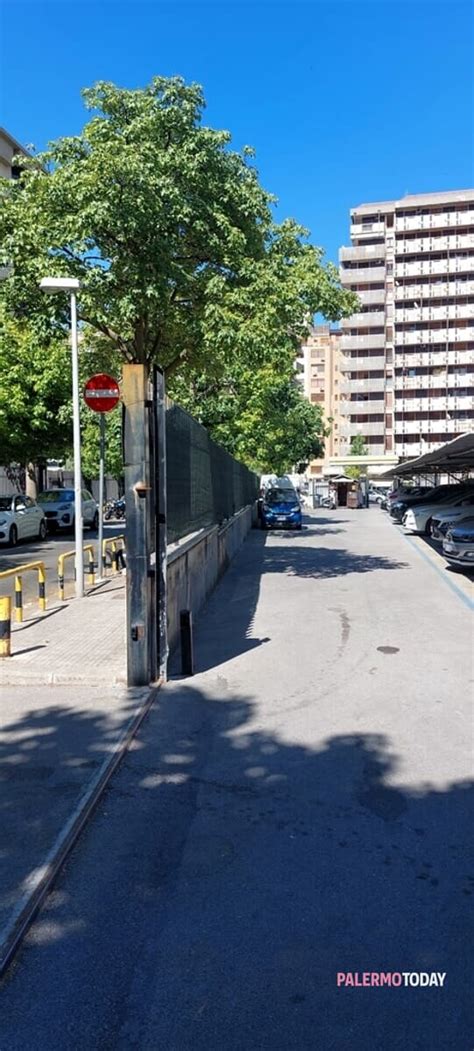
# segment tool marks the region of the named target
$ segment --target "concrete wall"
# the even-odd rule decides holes
[[[202,530],[190,538],[180,541],[175,548],[168,550],[168,573],[167,577],[168,597],[168,631],[170,651],[174,649],[179,641],[180,621],[180,610],[189,609],[196,616],[243,542],[255,519],[255,509],[249,506],[240,511],[222,527],[216,527]]]

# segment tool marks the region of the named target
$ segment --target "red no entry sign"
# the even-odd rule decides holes
[[[89,379],[85,385],[84,392],[85,401],[89,408],[97,412],[107,412],[113,409],[118,403],[120,399],[120,391],[119,386],[116,380],[107,374],[96,374]]]

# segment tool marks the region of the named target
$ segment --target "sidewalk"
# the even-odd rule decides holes
[[[0,686],[14,685],[77,684],[90,686],[122,684],[126,682],[125,595],[125,578],[118,575],[94,589],[82,599],[60,603],[57,599],[52,602],[44,615],[30,609],[22,624],[12,622],[11,657],[0,661]]]
[[[120,575],[97,587],[82,599],[61,603],[53,601],[44,615],[29,607],[24,623],[12,625],[12,656],[0,661],[0,767],[2,835],[0,845],[0,958],[38,895],[50,870],[99,793],[131,735],[132,727],[151,694],[150,690],[130,690],[125,687],[125,580]]]

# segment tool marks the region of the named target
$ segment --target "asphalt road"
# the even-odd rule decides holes
[[[22,541],[14,548],[4,545],[0,545],[0,572],[18,567],[32,561],[44,560],[47,573],[46,589],[50,599],[57,596],[57,568],[58,556],[64,552],[74,550],[74,533],[57,535],[49,535],[44,543],[37,541]],[[25,573],[23,580],[24,605],[35,604],[38,592],[36,573]],[[125,522],[104,523],[104,538],[119,535],[125,531]],[[0,580],[0,595],[14,595],[14,577]],[[84,544],[93,543],[97,551],[97,531],[85,529],[84,534]],[[67,564],[68,587],[69,593],[73,595],[73,559]]]
[[[474,861],[470,852],[473,795],[470,705],[472,690],[472,628],[463,596],[377,511],[340,511],[312,515],[301,534],[251,534],[199,620],[196,642],[197,675],[168,683],[70,860],[1,989],[0,1051],[92,1051],[315,1051],[469,1051],[472,1047],[472,914]],[[337,973],[445,972],[444,987],[338,988]]]

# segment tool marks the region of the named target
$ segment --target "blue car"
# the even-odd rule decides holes
[[[295,489],[283,488],[270,488],[265,491],[261,508],[261,514],[262,528],[266,529],[286,527],[301,530],[302,526],[302,511]]]

